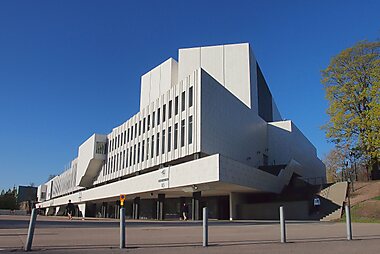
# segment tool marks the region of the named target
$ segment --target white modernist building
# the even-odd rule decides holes
[[[140,111],[123,124],[114,128],[110,134],[94,134],[79,147],[78,156],[66,171],[40,186],[38,192],[39,207],[46,210],[46,214],[61,214],[69,199],[75,203],[83,216],[118,217],[119,194],[127,194],[127,216],[134,218],[179,218],[181,204],[188,203],[191,217],[198,220],[200,207],[208,205],[211,217],[223,219],[234,219],[251,217],[245,209],[262,194],[273,200],[283,192],[284,188],[299,183],[319,184],[325,182],[325,166],[317,156],[316,149],[291,120],[283,120],[252,51],[248,43],[179,49],[178,62],[170,58],[141,77]]]

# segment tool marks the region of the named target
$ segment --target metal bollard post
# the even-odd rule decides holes
[[[24,251],[31,251],[32,243],[34,234],[35,224],[37,216],[37,212],[35,208],[33,208],[32,211],[29,225],[27,238],[24,249],[26,250]]]
[[[286,243],[286,227],[285,223],[284,208],[283,206],[280,206],[280,222],[281,238],[281,243]]]
[[[120,249],[126,248],[126,243],[125,224],[125,209],[126,208],[122,207],[120,209]]]
[[[346,204],[345,208],[346,216],[346,220],[347,236],[347,240],[352,240],[352,232],[351,219],[350,210],[350,206]]]
[[[207,207],[204,207],[203,210],[203,247],[207,247],[208,245],[208,211]]]

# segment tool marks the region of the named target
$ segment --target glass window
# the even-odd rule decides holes
[[[163,112],[161,113],[163,113],[162,117],[162,121],[165,122],[166,120],[166,105],[167,104],[163,105]]]
[[[172,151],[171,150],[171,134],[172,136],[171,130],[172,132],[171,127],[168,127],[168,152]]]
[[[141,159],[141,161],[144,161],[145,157],[144,154],[145,148],[144,144],[145,146],[145,143],[143,139],[142,144]]]
[[[189,101],[188,104],[189,102],[189,107],[192,107],[193,105],[193,87],[190,87],[189,90]]]
[[[192,134],[193,124],[193,116],[189,116],[188,131],[188,144],[192,144],[192,140],[193,138]]]
[[[147,138],[147,140],[146,145],[147,143],[146,148],[146,159],[150,158],[149,157],[149,150],[150,152],[149,147],[149,138]]]
[[[183,147],[185,142],[184,143],[185,139],[185,120],[182,120],[181,123],[181,147]]]
[[[176,96],[175,99],[175,115],[179,114],[178,113],[178,96]]]
[[[160,153],[164,154],[165,152],[165,130],[162,130],[162,142],[161,140],[162,148],[162,152]]]
[[[128,166],[128,149],[129,151],[128,147],[126,151],[125,165],[127,168]]]
[[[132,155],[133,151],[131,146],[130,148],[130,152],[129,161],[129,166],[132,166]]]
[[[121,147],[123,144],[124,136],[123,135],[123,131],[121,134]]]
[[[136,144],[134,145],[133,158],[133,165],[137,164],[136,163]]]
[[[154,135],[152,135],[151,142],[152,140],[151,149],[151,158],[153,158],[154,154]]]
[[[139,128],[139,137],[141,134],[141,119],[139,122],[139,126],[138,124]]]
[[[131,127],[131,132],[130,139],[132,142],[133,138],[133,124]]]
[[[147,122],[147,130],[151,129],[150,128],[150,115],[148,115]]]
[[[159,145],[160,135],[161,134],[157,133],[156,148],[156,156],[160,155],[159,154]]]
[[[127,142],[129,142],[130,130],[128,127],[127,134]]]
[[[138,131],[137,126],[137,122],[135,125],[135,139],[137,137],[137,133]]]
[[[120,147],[120,133],[117,137],[117,148]]]
[[[178,146],[177,145],[178,131],[178,123],[176,123],[174,129],[174,149],[177,149]]]
[[[137,157],[137,163],[141,162],[140,161],[140,147],[141,149],[140,145],[140,141],[138,144]]]
[[[160,108],[158,108],[157,115],[157,125],[161,124],[160,123]]]
[[[146,119],[144,116],[143,121],[143,133],[145,133],[146,125]]]
[[[181,105],[181,110],[184,111],[185,109],[185,92],[182,92],[181,104],[182,106]]]
[[[126,131],[124,131],[124,144],[126,144]]]
[[[168,117],[170,120],[172,116],[172,100],[169,101]]]
[[[155,126],[155,112],[153,112],[152,117],[152,128],[156,127]]]
[[[125,168],[125,151],[123,151],[123,155],[122,164],[122,168]]]

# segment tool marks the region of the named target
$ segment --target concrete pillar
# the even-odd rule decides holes
[[[108,217],[107,214],[108,216],[107,211],[107,202],[103,202],[102,205],[101,214],[102,218],[107,218]]]
[[[82,218],[86,218],[85,217],[86,204],[84,203],[82,204],[78,204],[78,208],[82,215]]]
[[[164,205],[165,201],[165,194],[158,194],[157,205],[157,219],[160,220],[164,220],[165,218],[165,209]]]
[[[58,215],[59,209],[60,211],[60,206],[56,207],[55,206],[55,210],[54,214],[55,216]]]
[[[238,219],[238,212],[237,205],[243,203],[243,198],[242,194],[238,193],[233,193],[232,191],[229,195],[229,202],[230,216],[230,220],[233,220]]]
[[[192,201],[192,220],[199,220],[200,209],[200,205],[201,193],[200,191],[198,192],[193,192]]]
[[[136,197],[135,199],[134,197],[133,203],[133,207],[132,211],[133,213],[132,215],[133,219],[139,219],[140,207],[140,197]]]

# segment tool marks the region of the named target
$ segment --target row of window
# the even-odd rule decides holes
[[[170,120],[172,117],[172,99],[168,103],[168,114],[166,114],[167,104],[162,105],[162,116],[161,113],[161,108],[157,108],[157,118],[155,110],[152,114],[152,122],[151,119],[151,114],[145,117],[133,126],[133,125],[125,131],[120,134],[111,140],[109,140],[108,148],[110,152],[132,140],[143,133],[150,130],[150,127],[154,128],[156,123],[158,127],[161,122],[161,115],[162,117],[162,122],[165,122],[167,116]],[[193,87],[189,88],[188,100],[189,108],[193,106]],[[181,110],[184,111],[186,107],[186,94],[184,90],[181,95]],[[174,114],[177,115],[178,113],[178,103],[179,98],[176,95],[174,103]]]
[[[160,140],[160,133],[159,133],[137,143],[123,151],[108,158],[108,162],[103,173],[103,175],[111,173],[117,171],[144,161],[155,156],[158,156],[165,153],[166,149],[169,153],[172,149],[172,134],[174,139],[173,146],[173,150],[178,149],[178,139],[179,125],[177,122],[174,126],[173,134],[172,131],[172,127],[168,127],[166,133],[166,129],[162,130],[161,135],[161,143]],[[193,144],[193,116],[189,116],[188,121],[188,144]],[[180,127],[181,128],[180,145],[182,148],[185,144],[185,120],[181,120]]]

